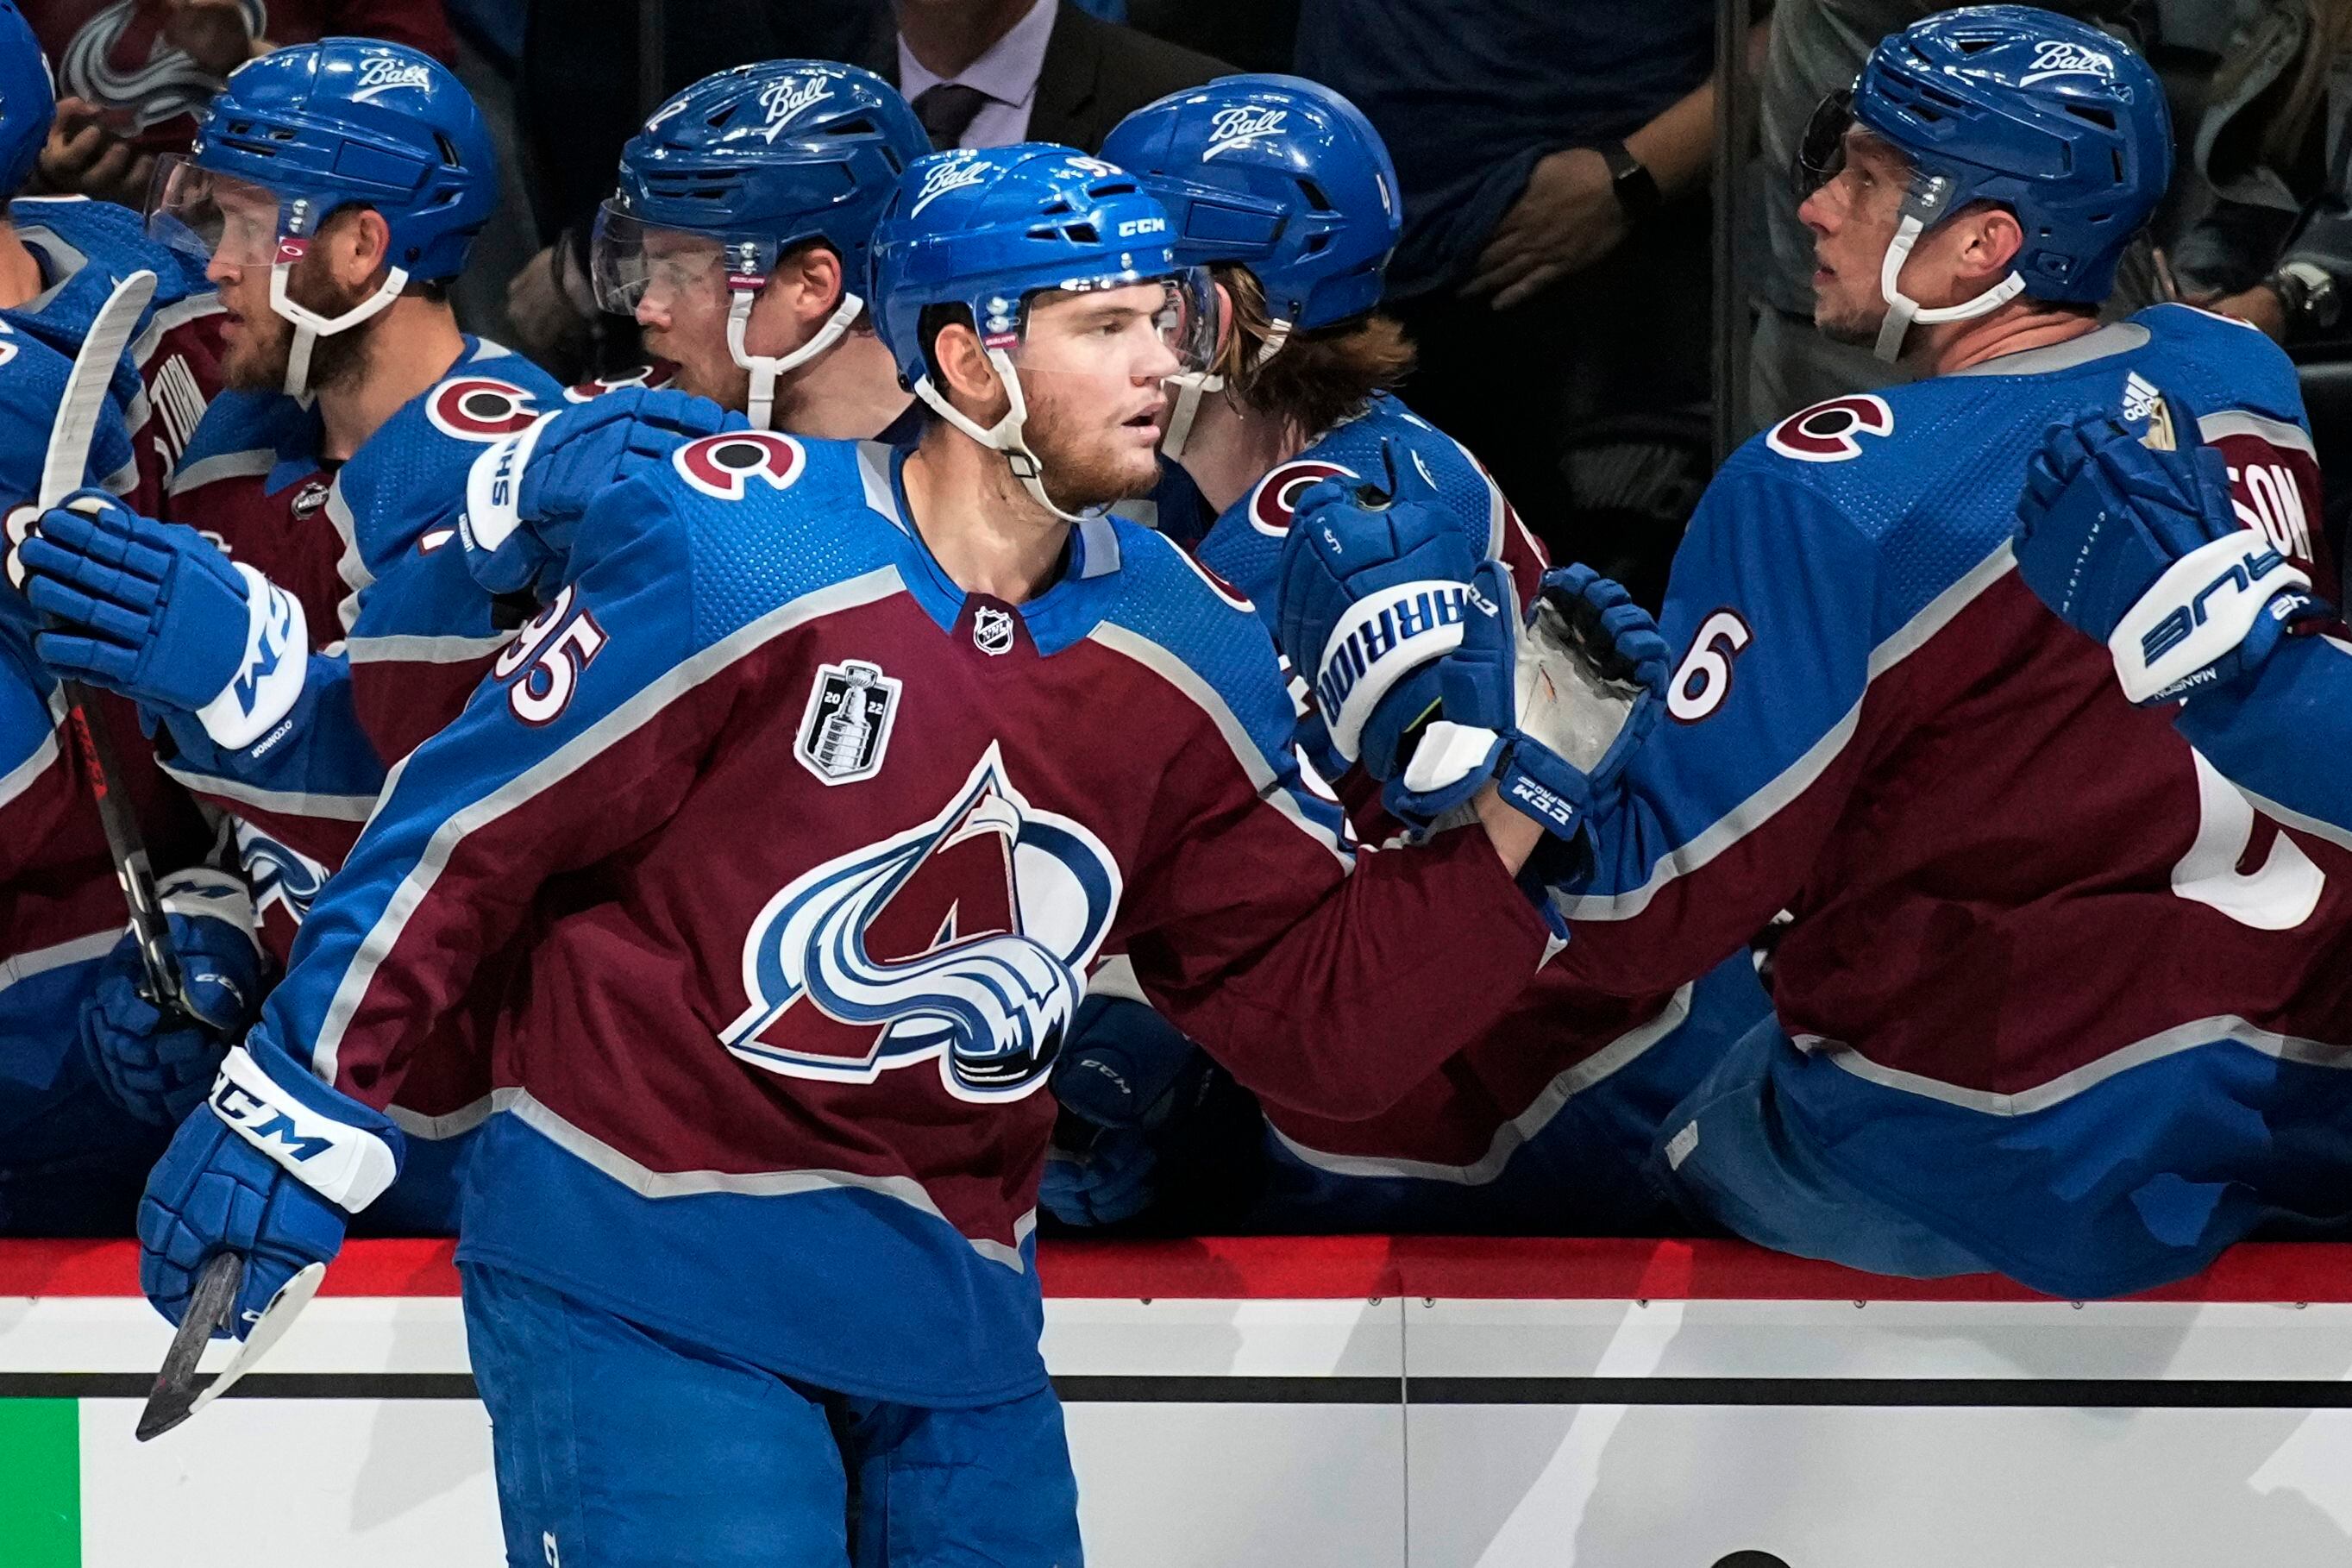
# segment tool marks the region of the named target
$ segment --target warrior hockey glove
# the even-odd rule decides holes
[[[1298,497],[1282,553],[1277,639],[1295,668],[1307,675],[1332,752],[1383,782],[1403,768],[1409,735],[1437,707],[1437,662],[1461,644],[1467,587],[1480,563],[1452,514],[1436,502],[1431,487],[1410,469],[1387,504],[1367,504],[1358,490],[1337,480],[1319,481]]]
[[[191,529],[142,518],[103,489],[84,489],[42,516],[15,554],[26,576],[26,595],[51,626],[35,637],[37,653],[57,672],[123,693],[152,708],[193,714],[217,746],[235,751],[254,743],[293,708],[301,692],[310,657],[306,620],[299,602]]]
[[[292,1276],[311,1264],[330,1262],[341,1248],[349,1215],[381,1195],[397,1176],[403,1157],[403,1136],[389,1119],[315,1079],[257,1028],[225,1061],[207,1101],[183,1122],[149,1179],[138,1213],[142,1291],[175,1325],[184,1318],[198,1275],[212,1256],[226,1249],[248,1259],[231,1322],[240,1340]]]
[[[2039,597],[2071,626],[2109,647],[2126,696],[2142,706],[2168,701],[2234,679],[2255,669],[2292,626],[2331,613],[2310,591],[2309,578],[2273,548],[2263,532],[2242,525],[2233,508],[2223,459],[2195,438],[2195,421],[2175,405],[2160,425],[2184,433],[2190,445],[2176,449],[2157,447],[2108,413],[2089,409],[2047,430],[2041,450],[2030,458],[2013,546],[2021,577]]]
[[[1579,563],[1547,574],[1524,624],[1516,612],[1509,576],[1498,563],[1482,563],[1467,595],[1462,645],[1438,665],[1439,716],[1423,727],[1404,772],[1383,789],[1383,805],[1408,828],[1423,835],[1465,804],[1491,777],[1504,800],[1561,839],[1573,839],[1596,802],[1609,792],[1633,752],[1654,726],[1664,701],[1670,661],[1666,646],[1651,618],[1620,584]]]
[[[258,1009],[263,995],[264,959],[254,935],[254,905],[242,882],[222,872],[194,868],[165,877],[158,888],[181,970],[185,1010],[160,1008],[141,994],[143,969],[136,939],[126,934],[101,963],[96,984],[79,1016],[80,1044],[98,1079],[118,1103],[137,1119],[156,1126],[175,1126],[205,1100],[230,1043],[243,1036]]]
[[[604,492],[663,460],[686,442],[726,430],[749,428],[747,419],[710,400],[673,390],[635,387],[616,390],[552,414],[486,450],[471,466],[460,532],[470,574],[492,595],[528,592],[545,603],[566,579],[572,537],[588,507]]]

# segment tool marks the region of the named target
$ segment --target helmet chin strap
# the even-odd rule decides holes
[[[1215,373],[1186,373],[1164,378],[1164,384],[1176,389],[1175,402],[1160,447],[1171,461],[1181,459],[1203,395],[1224,391],[1226,378]],[[1279,319],[1269,323],[1268,336],[1253,359],[1253,369],[1261,368],[1284,346],[1292,330],[1292,321]]]
[[[1062,509],[1049,497],[1042,479],[1042,463],[1026,443],[1024,433],[1027,409],[1020,380],[1007,352],[992,348],[983,351],[1002,379],[1008,399],[1008,412],[992,426],[984,427],[955,407],[926,374],[915,383],[914,393],[950,425],[984,447],[1004,453],[1016,478],[1040,505],[1056,517],[1075,524],[1090,521],[1097,513],[1075,513]]]
[[[1917,214],[1906,211],[1883,261],[1880,278],[1882,295],[1888,308],[1874,350],[1878,359],[1890,364],[1899,361],[1907,331],[1914,323],[1929,324],[1969,319],[1987,314],[2022,293],[2027,284],[2021,275],[2013,269],[2000,284],[1969,300],[1949,307],[1924,308],[1900,290],[1898,276],[1927,225]]]
[[[834,312],[807,342],[783,356],[754,355],[747,350],[748,320],[764,278],[740,274],[730,279],[731,297],[726,331],[728,347],[734,363],[750,374],[747,416],[753,429],[772,429],[775,387],[781,375],[816,358],[840,340],[864,309],[864,300],[845,289]]]
[[[327,317],[292,300],[289,292],[290,271],[308,248],[302,241],[281,241],[278,258],[272,265],[269,296],[272,310],[294,325],[283,386],[286,395],[300,400],[308,395],[310,368],[316,339],[344,331],[378,315],[397,299],[409,278],[404,268],[391,267],[382,285],[368,298],[338,316]]]

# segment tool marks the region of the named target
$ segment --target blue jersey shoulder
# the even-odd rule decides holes
[[[901,566],[911,552],[891,497],[891,449],[878,444],[812,439],[770,431],[733,431],[689,441],[672,451],[668,460],[606,493],[592,509],[575,544],[573,576],[584,578],[598,556],[629,547],[647,534],[676,538],[688,558],[696,642],[706,647],[790,604],[887,566]]]
[[[2242,410],[2300,426],[2307,424],[2295,364],[2284,350],[2250,324],[2186,305],[2168,303],[2140,311],[2130,320],[2151,333],[2149,344],[2138,356],[2141,374],[2162,391],[2183,397],[2200,416],[2223,408]]]
[[[1113,521],[1120,560],[1099,618],[1161,649],[1210,689],[1244,727],[1269,766],[1279,767],[1290,758],[1297,715],[1295,702],[1269,634],[1250,603],[1213,578],[1176,542],[1154,531],[1120,519]]]
[[[1281,551],[1299,494],[1321,479],[1337,479],[1368,484],[1385,492],[1409,476],[1390,474],[1390,466],[1410,464],[1457,518],[1482,558],[1500,548],[1500,494],[1463,447],[1391,395],[1380,395],[1362,415],[1334,426],[1292,458],[1273,468],[1217,519],[1197,548],[1202,562],[1270,614],[1278,580]]]
[[[562,405],[562,389],[547,374],[519,355],[468,337],[466,353],[443,379],[397,410],[343,467],[336,481],[362,560],[370,572],[379,576],[436,526],[451,526],[462,503],[466,477],[475,458],[487,447]]]

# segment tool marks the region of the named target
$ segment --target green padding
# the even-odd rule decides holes
[[[0,1399],[0,1542],[7,1568],[80,1568],[81,1553],[78,1401],[70,1399]]]

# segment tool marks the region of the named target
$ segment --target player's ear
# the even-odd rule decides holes
[[[824,244],[813,244],[803,247],[793,259],[799,285],[795,308],[801,325],[812,331],[830,317],[838,305],[846,285],[839,256]]]
[[[345,217],[343,243],[336,247],[336,270],[345,275],[339,279],[348,287],[358,287],[375,278],[388,263],[391,237],[387,221],[372,208],[356,208],[338,216]]]
[[[1212,364],[1220,367],[1223,365],[1234,331],[1234,307],[1231,292],[1223,281],[1215,281],[1213,285],[1216,300],[1217,322],[1214,351],[1211,360]]]
[[[1006,401],[999,376],[986,355],[975,329],[967,322],[958,321],[942,326],[934,341],[934,356],[944,383],[942,389],[960,407],[972,413],[983,425],[992,424],[1005,410]]]
[[[1969,278],[1989,285],[2008,274],[2023,245],[2023,230],[2013,214],[2004,207],[1990,205],[1971,216],[1971,233],[1959,258]]]

